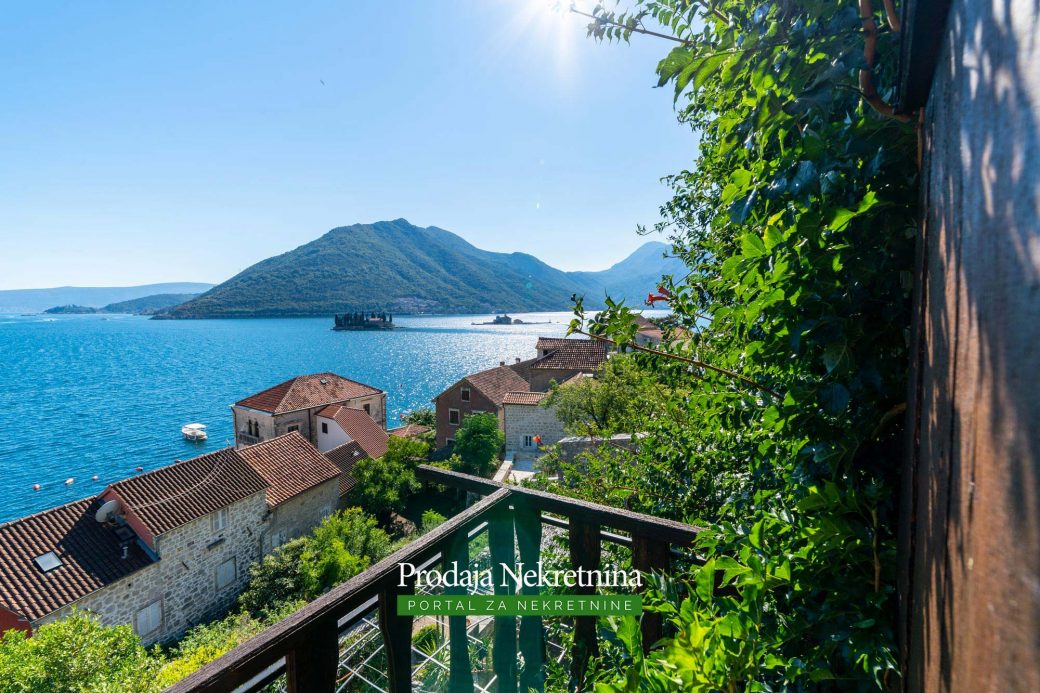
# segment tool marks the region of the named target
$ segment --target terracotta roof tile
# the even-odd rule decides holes
[[[325,457],[330,461],[340,470],[339,496],[345,495],[356,485],[356,480],[352,474],[354,464],[359,460],[368,458],[361,446],[355,441],[337,447],[324,453]]]
[[[34,621],[155,562],[134,542],[128,546],[127,558],[123,559],[121,545],[113,530],[97,522],[94,515],[101,502],[93,497],[74,502],[0,525],[0,604]],[[44,573],[33,560],[37,557],[53,550],[62,565]]]
[[[333,419],[353,441],[357,442],[369,457],[375,458],[382,457],[388,450],[388,434],[367,413],[362,410],[341,405],[331,405],[319,411],[318,416]]]
[[[513,369],[507,366],[500,366],[468,375],[464,379],[496,405],[501,406],[503,399],[507,392],[516,391],[526,391],[530,389],[529,383]]]
[[[382,390],[344,378],[331,372],[299,376],[250,396],[236,403],[236,405],[276,414],[311,408],[343,401],[382,393]]]
[[[409,424],[391,429],[387,431],[388,435],[400,437],[413,438],[430,431],[430,427],[418,424],[409,423]]]
[[[264,442],[240,449],[238,453],[269,485],[266,496],[267,505],[272,508],[314,487],[340,477],[340,469],[333,464],[296,431]]]
[[[538,405],[549,394],[545,392],[507,392],[503,400],[503,405]]]
[[[594,371],[607,359],[605,344],[593,340],[585,339],[569,339],[539,338],[537,345],[539,352],[548,351],[548,353],[531,366],[535,369],[570,370]]]
[[[232,447],[220,450],[118,482],[109,487],[144,524],[153,535],[159,535],[257,493],[267,491],[268,484]]]

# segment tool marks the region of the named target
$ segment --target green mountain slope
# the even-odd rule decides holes
[[[158,294],[109,304],[101,308],[77,305],[65,305],[53,307],[42,312],[49,314],[117,314],[150,315],[178,305],[197,297],[199,293],[190,293],[186,294]]]
[[[197,294],[213,288],[213,284],[204,283],[183,282],[124,287],[59,287],[39,289],[26,289],[0,290],[0,313],[30,313],[40,312],[53,306],[64,306],[73,305],[98,308],[114,303],[160,294]]]
[[[567,309],[572,293],[586,294],[595,305],[609,283],[620,289],[647,270],[644,249],[639,249],[638,273],[627,272],[623,262],[604,272],[567,273],[554,268],[526,253],[493,253],[476,248],[455,234],[435,227],[421,228],[400,219],[333,229],[321,237],[287,253],[261,261],[195,299],[165,312],[162,317],[181,318],[294,316],[327,315],[337,312],[377,309],[400,313],[430,312],[443,313],[515,312]],[[642,295],[656,284],[659,273],[642,289]],[[664,244],[656,244],[658,257]]]

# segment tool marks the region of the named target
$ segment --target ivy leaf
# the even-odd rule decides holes
[[[838,383],[833,383],[827,385],[820,389],[818,395],[820,403],[826,413],[832,415],[836,415],[842,412],[848,405],[851,399],[848,390],[842,385]]]
[[[742,253],[745,257],[752,258],[759,257],[767,254],[767,249],[761,238],[755,232],[750,232],[743,235],[741,242],[741,249]]]

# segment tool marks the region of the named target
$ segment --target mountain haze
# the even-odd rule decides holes
[[[572,293],[585,294],[588,307],[600,306],[605,292],[637,302],[657,285],[661,274],[678,271],[679,261],[661,257],[667,245],[648,242],[629,258],[602,272],[563,272],[526,253],[497,253],[478,249],[453,233],[436,227],[420,228],[400,219],[335,228],[313,241],[281,255],[261,261],[195,299],[169,310],[163,317],[180,318],[309,316],[359,310],[386,310],[399,313],[475,313],[497,311],[521,312],[568,309]]]
[[[181,283],[166,283],[124,287],[75,287],[71,286],[37,289],[0,290],[0,313],[36,313],[55,306],[74,305],[99,308],[115,303],[161,294],[198,294],[212,288],[214,284],[183,282]]]

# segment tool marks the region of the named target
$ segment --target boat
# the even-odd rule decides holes
[[[512,318],[507,314],[500,315],[502,316],[496,315],[493,320],[485,322],[475,322],[470,324],[475,325],[489,325],[493,326],[514,325],[533,325],[550,324],[552,321],[544,322],[526,322],[518,318]]]
[[[181,430],[182,434],[185,439],[194,442],[205,441],[207,438],[206,426],[204,424],[196,423],[190,423],[183,426]]]

